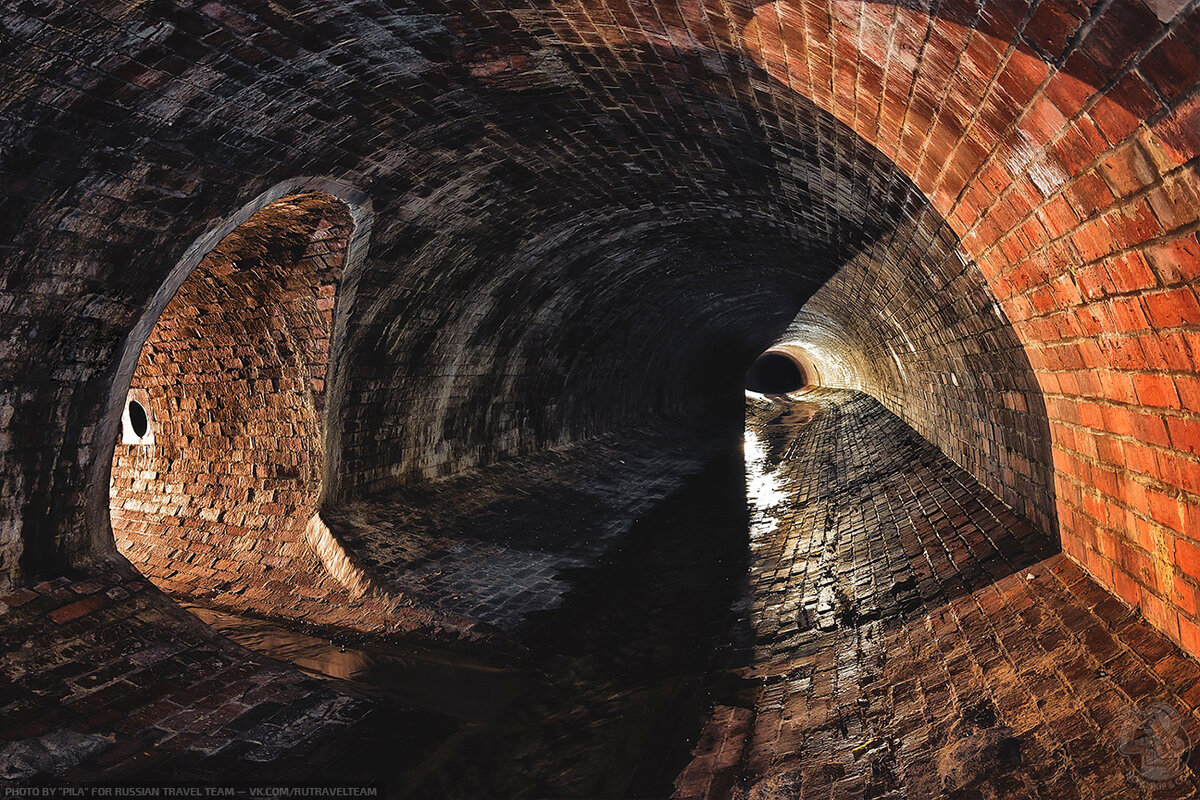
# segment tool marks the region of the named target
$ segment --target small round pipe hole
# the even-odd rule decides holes
[[[144,407],[137,400],[130,400],[128,406],[128,410],[130,426],[132,431],[137,437],[141,438],[145,436],[149,429],[149,422],[147,413]]]

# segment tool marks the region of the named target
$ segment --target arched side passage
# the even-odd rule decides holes
[[[331,439],[327,416],[336,413],[341,383],[337,350],[350,315],[353,293],[352,273],[366,244],[352,204],[332,194],[312,191],[286,195],[264,205],[225,235],[185,276],[144,339],[130,382],[126,419],[134,418],[136,400],[154,426],[143,438],[118,441],[113,455],[109,498],[112,536],[120,553],[156,584],[175,595],[213,599],[224,605],[269,613],[286,608],[293,613],[306,603],[343,604],[346,590],[360,595],[367,585],[329,536],[317,513],[336,472],[336,433]],[[288,603],[278,603],[280,592],[289,594]],[[369,218],[360,204],[357,218]]]
[[[92,463],[92,478],[87,489],[88,526],[91,538],[89,547],[63,548],[84,562],[93,558],[112,560],[116,556],[111,527],[109,496],[113,458],[106,443],[116,441],[138,361],[155,325],[180,288],[205,257],[236,229],[272,203],[288,196],[319,193],[335,198],[347,208],[351,224],[344,250],[329,337],[329,371],[325,377],[326,387],[322,422],[326,424],[331,414],[336,415],[344,394],[345,378],[340,369],[340,354],[345,346],[348,321],[355,303],[356,292],[373,222],[372,203],[364,193],[343,181],[320,177],[297,177],[275,185],[215,225],[191,245],[157,290],[127,337],[111,379],[106,411],[97,426],[99,441],[105,443]],[[322,502],[336,482],[339,459],[337,426],[322,424],[325,457],[321,482]]]

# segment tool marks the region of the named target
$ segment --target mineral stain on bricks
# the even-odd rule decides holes
[[[1194,797],[1200,596],[1200,7],[1184,0],[996,0],[558,1],[535,5],[461,0],[276,4],[239,0],[53,0],[0,7],[0,652],[0,779],[19,790],[217,787],[232,777],[263,790],[323,782],[416,797]]]

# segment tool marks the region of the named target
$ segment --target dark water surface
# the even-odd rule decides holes
[[[267,623],[193,607],[193,612],[237,643],[310,671],[346,681],[379,700],[363,741],[355,742],[331,769],[341,776],[387,780],[390,796],[426,798],[556,797],[667,797],[674,778],[685,765],[724,672],[743,663],[748,633],[732,608],[744,591],[748,558],[748,520],[744,463],[740,446],[716,458],[677,491],[635,521],[620,543],[596,563],[564,575],[571,587],[560,606],[533,614],[512,636],[518,656],[499,659],[486,654],[377,642],[339,644]],[[546,525],[556,525],[556,509],[545,509]]]
[[[442,714],[457,720],[479,723],[491,720],[524,691],[525,675],[517,669],[488,664],[459,653],[418,646],[404,646],[385,641],[341,643],[289,629],[276,623],[185,604],[186,608],[219,633],[247,648],[290,663],[308,672],[346,681],[365,693]]]

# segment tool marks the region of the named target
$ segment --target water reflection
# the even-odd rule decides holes
[[[768,449],[755,431],[748,428],[745,432],[744,447],[746,470],[747,499],[756,509],[763,510],[775,507],[785,502],[788,495],[775,471],[776,462],[772,463],[768,458]]]
[[[561,576],[571,587],[558,608],[535,612],[513,634],[506,652],[521,653],[519,665],[496,665],[482,651],[450,652],[378,642],[340,644],[275,625],[194,607],[192,611],[235,642],[312,672],[349,682],[380,699],[381,712],[332,767],[356,779],[385,780],[392,795],[420,798],[475,797],[663,797],[672,794],[672,782],[687,763],[716,698],[730,690],[730,675],[744,663],[753,636],[736,602],[745,595],[749,555],[747,473],[756,474],[755,503],[781,498],[766,460],[770,457],[756,440],[747,444],[756,465],[748,470],[739,445],[732,443],[667,499],[633,517],[618,544],[589,567],[570,570]],[[542,525],[563,525],[561,510],[547,507]]]
[[[347,681],[369,694],[385,694],[391,699],[470,722],[483,722],[493,719],[522,693],[524,680],[521,672],[477,662],[455,653],[441,652],[429,647],[402,647],[393,643],[376,640],[358,645],[341,644],[281,627],[275,623],[230,614],[192,605],[185,605],[188,610],[221,634],[247,648],[281,661],[289,662],[308,672]]]
[[[753,510],[750,525],[751,540],[756,542],[778,530],[788,507],[791,494],[787,489],[784,478],[778,467],[789,457],[796,442],[795,435],[796,429],[809,423],[817,409],[814,404],[796,401],[789,396],[771,397],[747,390],[746,424],[744,431],[744,445],[746,492],[747,501]]]

